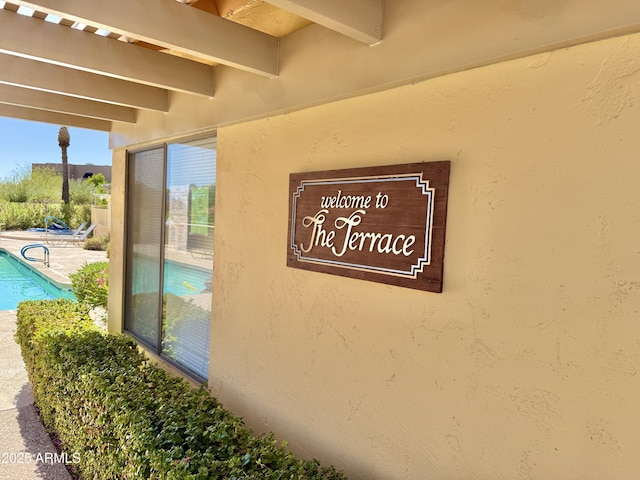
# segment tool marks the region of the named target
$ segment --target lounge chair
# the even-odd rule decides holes
[[[71,235],[77,235],[81,234],[87,225],[87,222],[83,222],[80,226],[68,233],[66,233],[64,234]],[[58,235],[60,233],[57,233],[53,232],[53,233]]]
[[[70,233],[71,229],[65,222],[57,217],[53,216],[47,216],[44,221],[45,225],[45,232],[50,231],[65,232]]]
[[[64,235],[68,236],[79,235],[82,233],[88,222],[83,222],[80,226],[73,230],[69,230],[68,232],[64,231],[56,231],[52,230],[46,231],[45,235],[41,236],[41,239],[45,242],[51,245],[57,244],[59,238],[58,237]]]
[[[80,234],[80,232],[82,232],[87,225],[88,222],[84,221],[86,222],[82,222],[80,226],[74,230],[73,230],[72,234],[75,235]]]
[[[71,234],[72,230],[65,222],[58,218],[54,216],[46,216],[44,222],[44,228],[29,228],[28,231],[49,233],[66,234]]]
[[[91,224],[88,228],[75,234],[69,235],[51,235],[46,237],[45,242],[50,245],[57,246],[68,246],[77,245],[84,242],[89,236],[97,226],[97,224]]]

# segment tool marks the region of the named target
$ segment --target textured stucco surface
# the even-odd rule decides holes
[[[137,112],[135,124],[114,122],[110,137],[111,148],[120,148],[194,131],[271,116],[358,95],[362,95],[467,69],[617,35],[640,32],[640,3],[626,0],[485,0],[474,2],[466,0],[395,0],[384,2],[383,40],[372,47],[315,24],[280,39],[278,77],[267,78],[223,66],[216,67],[214,77],[214,97],[210,99],[178,92],[169,92],[169,111],[165,113],[142,109]]]
[[[209,383],[215,395],[259,430],[274,430],[297,451],[343,467],[354,479],[497,478],[520,479],[632,479],[637,473],[640,436],[638,369],[640,365],[640,192],[638,188],[640,139],[640,36],[627,36],[532,56],[271,118],[219,128],[214,309]],[[288,174],[294,172],[403,163],[434,160],[452,160],[443,293],[435,294],[286,268]]]

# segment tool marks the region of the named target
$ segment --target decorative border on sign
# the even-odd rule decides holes
[[[292,197],[292,210],[290,244],[296,256],[298,261],[320,265],[326,264],[335,267],[361,271],[368,271],[388,275],[415,279],[431,262],[431,253],[433,217],[435,194],[435,189],[429,186],[429,181],[424,181],[422,173],[410,173],[410,174],[369,177],[354,177],[339,179],[323,179],[306,181],[302,180]],[[368,265],[352,264],[333,260],[321,259],[305,256],[295,242],[297,218],[297,201],[307,185],[340,185],[358,183],[373,183],[392,182],[415,181],[416,187],[422,189],[422,194],[429,198],[427,202],[425,241],[423,255],[411,267],[410,271],[390,269]]]
[[[308,271],[438,293],[443,290],[444,257],[449,181],[451,165],[449,160],[290,173],[289,178],[288,203],[287,266]]]

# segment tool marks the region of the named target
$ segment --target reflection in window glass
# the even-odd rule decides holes
[[[215,141],[207,139],[186,143],[169,145],[167,157],[167,193],[164,270],[163,354],[203,378],[208,377],[209,335],[212,299],[211,295],[216,169]]]
[[[160,355],[202,379],[208,376],[209,340],[212,294],[214,220],[216,181],[216,142],[215,137],[182,143],[169,144],[166,149],[160,148],[133,154],[129,156],[128,237],[127,297],[125,319],[125,329],[150,346]],[[159,332],[162,339],[158,345]]]
[[[128,233],[128,253],[129,263],[125,326],[126,330],[134,334],[146,343],[154,347],[158,346],[159,319],[158,307],[160,300],[160,265],[158,261],[161,255],[162,244],[161,239],[162,218],[164,148],[157,148],[132,155],[129,160]]]

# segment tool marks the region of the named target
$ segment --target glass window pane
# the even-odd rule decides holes
[[[208,376],[209,336],[212,297],[211,288],[213,269],[213,247],[216,169],[216,140],[210,138],[177,144],[169,144],[167,151],[167,178],[164,283],[163,354],[205,380]]]
[[[164,148],[159,148],[133,154],[129,158],[128,219],[127,225],[128,233],[128,277],[127,300],[125,310],[125,329],[143,340],[151,346],[158,347],[159,312],[161,286],[162,212],[164,193],[163,171],[164,167]]]

